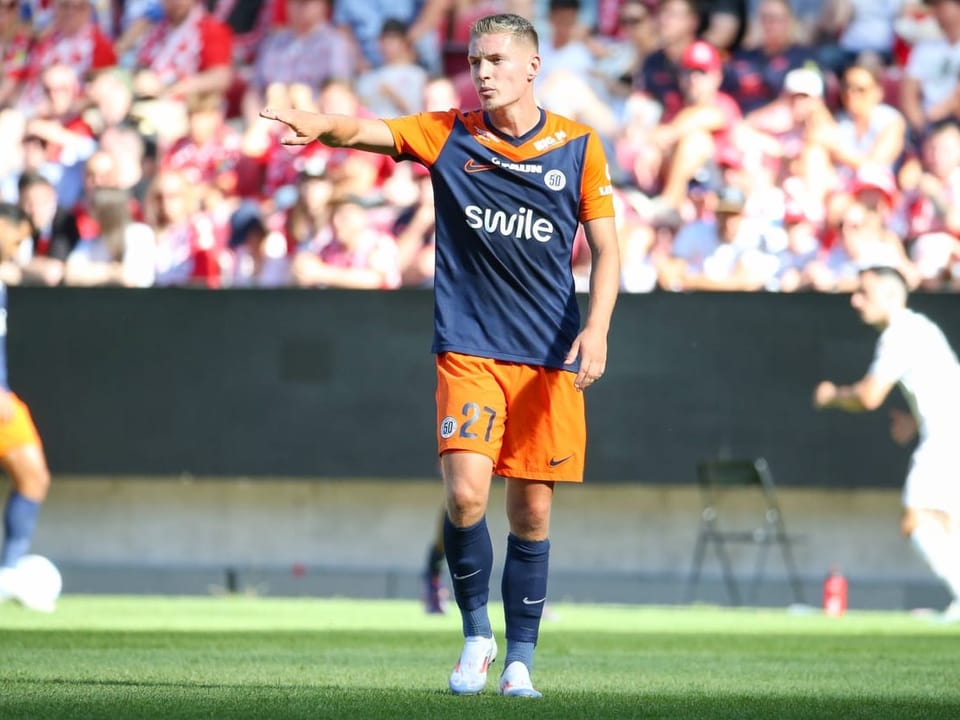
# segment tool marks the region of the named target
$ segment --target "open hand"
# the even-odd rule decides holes
[[[260,117],[281,122],[289,128],[292,132],[285,135],[280,139],[281,144],[299,146],[306,145],[318,139],[320,135],[329,130],[328,123],[324,122],[324,116],[318,114],[295,109],[273,109],[265,106],[260,113]]]
[[[580,356],[580,367],[574,382],[574,387],[581,392],[601,378],[605,370],[607,347],[605,333],[594,332],[586,327],[574,341],[565,359],[565,364],[572,364]]]

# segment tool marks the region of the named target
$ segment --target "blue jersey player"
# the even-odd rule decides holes
[[[489,666],[498,653],[487,610],[494,549],[485,519],[493,475],[505,478],[508,532],[501,584],[507,645],[498,691],[506,696],[539,697],[530,677],[547,590],[550,511],[556,482],[582,482],[587,442],[583,391],[602,376],[606,365],[608,330],[619,287],[619,253],[609,172],[600,141],[593,129],[537,107],[533,87],[541,66],[536,32],[530,22],[515,14],[482,17],[472,26],[467,59],[481,108],[473,112],[450,110],[384,120],[265,108],[261,114],[291,128],[283,143],[300,146],[317,140],[327,145],[356,148],[418,161],[430,170],[436,206],[436,250],[434,348],[437,367],[437,438],[445,490],[444,548],[454,596],[461,615],[464,646],[449,678],[450,691],[461,696],[483,691]],[[588,317],[581,323],[571,265],[575,235],[582,224],[592,254]]]

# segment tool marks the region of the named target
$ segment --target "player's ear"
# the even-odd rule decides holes
[[[536,78],[539,73],[541,66],[541,59],[539,55],[532,55],[528,63],[528,81],[531,82]]]

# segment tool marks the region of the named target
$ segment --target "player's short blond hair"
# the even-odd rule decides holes
[[[539,47],[539,41],[537,32],[532,23],[524,17],[510,13],[505,13],[482,17],[473,23],[470,30],[471,38],[494,34],[508,34],[520,40],[530,43],[538,53]]]

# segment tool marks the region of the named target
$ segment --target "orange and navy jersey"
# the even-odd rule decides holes
[[[453,352],[522,363],[576,370],[562,363],[580,328],[580,318],[570,265],[578,224],[615,213],[607,160],[598,137],[589,127],[541,110],[541,121],[519,139],[500,133],[487,122],[483,111],[424,113],[385,121],[393,134],[399,159],[416,159],[430,169],[437,213],[436,228],[435,325],[433,352]]]

